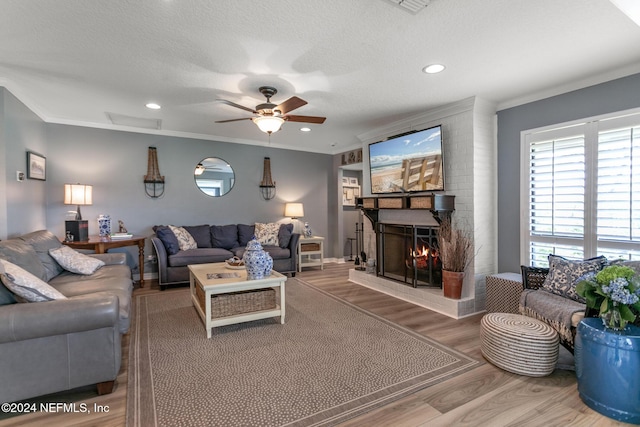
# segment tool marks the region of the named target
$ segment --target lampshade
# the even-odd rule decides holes
[[[92,205],[92,185],[76,184],[64,184],[64,204],[73,205],[77,205],[76,220],[81,220],[82,218],[80,210],[80,205]]]
[[[304,216],[304,211],[303,204],[301,203],[286,203],[285,206],[285,211],[284,215],[287,217],[295,218],[299,218]]]
[[[285,120],[281,117],[269,116],[261,116],[252,118],[252,120],[259,128],[262,131],[269,134],[276,132],[280,129]]]

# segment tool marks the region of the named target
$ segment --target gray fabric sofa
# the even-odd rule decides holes
[[[151,239],[157,257],[159,280],[159,285],[162,291],[169,285],[188,283],[189,277],[188,264],[198,264],[222,262],[235,256],[242,259],[247,242],[254,236],[255,225],[231,224],[222,226],[212,225],[183,226],[193,237],[198,245],[197,249],[180,250],[177,242],[167,226],[156,225],[152,228],[156,234]],[[294,277],[297,270],[297,250],[300,234],[292,232],[293,224],[281,224],[278,237],[279,245],[263,245],[263,249],[270,254],[274,262],[273,269],[284,274],[290,273]]]
[[[121,364],[121,335],[129,331],[131,299],[133,284],[130,268],[126,264],[125,253],[89,255],[103,260],[106,264],[90,275],[75,274],[64,270],[50,255],[48,250],[62,246],[60,242],[50,231],[42,230],[0,242],[0,258],[17,265],[47,283],[68,298],[42,302],[24,303],[0,282],[0,385],[0,402],[11,402],[93,384],[97,385],[99,395],[111,392]]]

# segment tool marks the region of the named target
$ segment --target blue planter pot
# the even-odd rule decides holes
[[[617,332],[605,329],[600,318],[586,318],[578,326],[575,344],[575,363],[579,394],[584,403],[594,410],[606,416],[619,421],[634,424],[640,424],[640,328],[629,324],[625,330]]]

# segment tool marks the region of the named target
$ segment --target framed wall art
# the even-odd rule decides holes
[[[31,151],[27,151],[27,178],[32,179],[46,181],[46,158],[39,154]]]

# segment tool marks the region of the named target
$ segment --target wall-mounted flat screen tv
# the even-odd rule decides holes
[[[442,138],[441,125],[426,129],[407,133],[391,137],[386,140],[370,144],[369,151],[371,193],[376,194],[433,191],[444,191],[444,178],[442,148]]]

